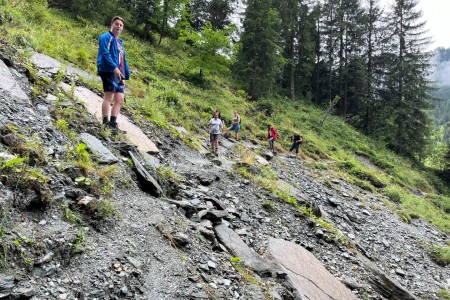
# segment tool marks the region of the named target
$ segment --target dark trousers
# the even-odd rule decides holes
[[[296,142],[294,142],[291,147],[289,151],[291,152],[291,151],[295,149],[297,154],[299,153],[299,148],[300,144]]]

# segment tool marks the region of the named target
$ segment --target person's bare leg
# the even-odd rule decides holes
[[[107,115],[108,119],[110,114],[110,109],[111,103],[114,97],[114,93],[112,92],[105,92],[104,95],[104,99],[102,103],[102,117]]]
[[[113,106],[111,110],[111,116],[115,116],[116,117],[120,114],[120,110],[124,102],[124,93],[114,93],[114,102]]]

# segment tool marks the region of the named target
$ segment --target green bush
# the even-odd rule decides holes
[[[442,266],[446,266],[450,264],[450,246],[432,245],[431,246],[427,247],[428,252],[431,258],[438,264]]]
[[[392,186],[387,186],[383,191],[384,195],[388,197],[390,201],[396,203],[400,203],[401,201],[401,194],[399,190],[399,188]]]

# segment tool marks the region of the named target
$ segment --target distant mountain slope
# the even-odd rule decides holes
[[[434,60],[435,68],[433,73],[432,78],[436,83],[437,90],[432,92],[433,97],[438,98],[434,103],[433,116],[437,126],[442,126],[444,133],[444,141],[448,143],[450,142],[450,49],[438,48],[436,52]]]

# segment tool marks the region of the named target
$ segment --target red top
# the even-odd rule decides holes
[[[277,132],[275,128],[272,127],[268,129],[268,134],[266,138],[267,140],[271,138],[272,137],[276,140],[278,136],[277,137]]]
[[[119,69],[121,73],[123,71],[124,59],[124,53],[123,48],[118,39],[116,39],[117,47],[118,45],[119,57],[119,64],[120,62]]]

